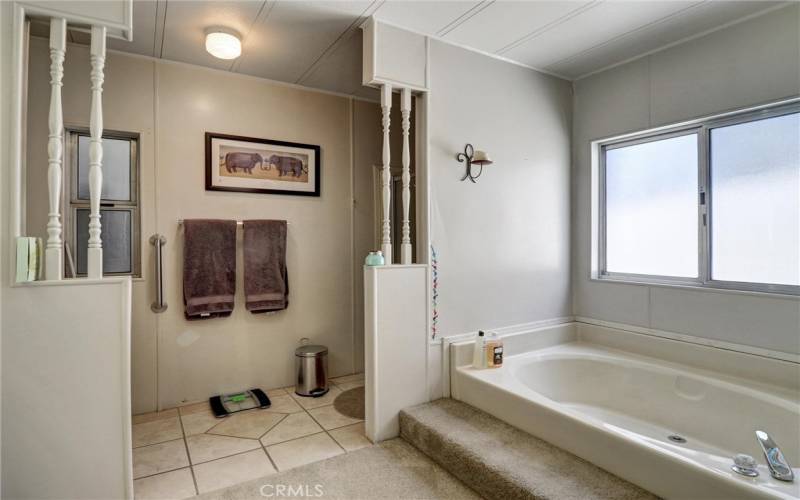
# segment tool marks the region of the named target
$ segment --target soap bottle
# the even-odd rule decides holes
[[[484,349],[484,355],[485,367],[490,368],[498,368],[502,366],[503,360],[503,353],[504,349],[502,340],[494,332],[490,332],[489,337],[485,340]]]
[[[485,362],[486,359],[484,347],[485,341],[484,335],[484,331],[479,331],[476,337],[473,354],[473,368],[481,369],[486,367]]]

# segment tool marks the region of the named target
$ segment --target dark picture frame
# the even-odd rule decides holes
[[[320,197],[321,146],[315,145],[209,132],[205,132],[205,190],[212,191],[238,192]]]

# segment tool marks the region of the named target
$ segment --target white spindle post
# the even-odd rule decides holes
[[[392,264],[391,221],[390,210],[392,178],[391,174],[390,157],[390,138],[389,134],[390,126],[390,115],[392,103],[392,86],[389,84],[384,84],[381,89],[381,98],[383,139],[382,162],[383,160],[382,183],[383,219],[382,228],[382,251],[386,264]]]
[[[59,280],[63,278],[62,231],[62,225],[60,219],[60,198],[62,186],[63,126],[63,115],[61,94],[66,41],[66,20],[62,18],[52,18],[50,24],[50,39],[49,43],[51,64],[50,68],[51,84],[51,92],[48,124],[49,128],[48,149],[48,181],[49,207],[47,228],[48,238],[46,248],[46,280]]]
[[[103,153],[102,144],[103,122],[102,97],[102,87],[104,79],[104,65],[106,53],[106,28],[102,26],[93,26],[91,32],[91,50],[90,54],[91,66],[91,85],[92,95],[90,121],[89,174],[90,205],[88,250],[87,254],[88,260],[87,265],[88,277],[93,279],[102,278],[103,272],[103,254],[101,237],[100,204],[102,193],[102,165]]]
[[[410,122],[411,100],[411,90],[403,87],[401,97],[402,131],[403,141],[402,164],[402,212],[403,216],[402,225],[401,258],[401,264],[412,264],[412,248],[411,244],[409,215],[410,205],[410,149],[409,138]]]

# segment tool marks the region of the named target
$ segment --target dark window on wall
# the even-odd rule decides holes
[[[622,281],[690,285],[740,290],[800,294],[800,104],[795,102],[696,122],[689,125],[599,143],[598,278]]]
[[[120,132],[106,132],[103,136],[103,152],[102,167],[103,179],[100,210],[102,230],[101,235],[103,250],[103,275],[122,275],[141,276],[140,247],[139,164],[139,134]],[[72,276],[73,267],[76,276],[87,276],[88,227],[90,208],[89,183],[89,152],[90,136],[87,129],[69,129],[64,132],[67,148],[67,185],[69,190],[69,208],[65,213],[65,230],[69,251],[65,262],[66,276]]]

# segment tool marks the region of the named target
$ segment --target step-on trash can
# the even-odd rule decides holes
[[[302,345],[295,350],[296,372],[296,382],[295,391],[297,395],[309,397],[318,397],[326,394],[329,390],[327,375],[328,361],[328,350],[326,346],[318,345]]]

